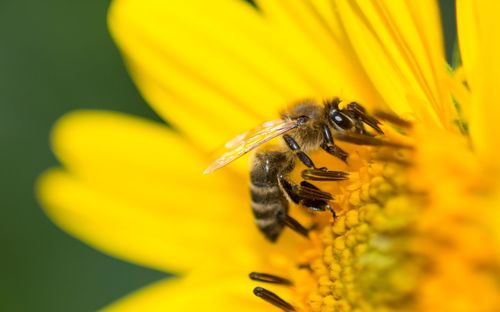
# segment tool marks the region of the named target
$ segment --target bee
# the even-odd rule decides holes
[[[334,143],[334,137],[356,144],[376,145],[379,143],[372,133],[366,130],[365,125],[373,129],[376,134],[383,134],[378,120],[368,114],[363,106],[353,101],[342,108],[340,98],[325,101],[322,105],[312,100],[298,102],[281,113],[281,119],[267,122],[236,137],[225,145],[227,150],[203,172],[207,174],[219,169],[276,137],[281,136],[284,144],[276,145],[271,148],[260,148],[256,151],[250,171],[250,184],[251,206],[256,224],[260,230],[269,241],[275,242],[286,226],[307,237],[307,230],[288,214],[290,202],[301,205],[313,211],[331,211],[335,218],[335,212],[328,203],[333,197],[307,181],[338,181],[347,179],[347,172],[331,171],[326,168],[318,168],[306,153],[321,149],[345,162],[349,155]],[[308,167],[300,173],[304,180],[297,184],[290,180],[290,175],[296,165],[296,159]]]

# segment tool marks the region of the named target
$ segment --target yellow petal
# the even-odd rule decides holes
[[[335,16],[331,2],[323,0],[315,1],[288,0],[290,1],[262,0],[257,2],[258,6],[263,12],[269,28],[275,29],[280,32],[280,38],[286,40],[281,43],[294,52],[290,54],[295,57],[297,63],[301,63],[317,76],[316,83],[323,91],[316,95],[326,97],[338,96],[358,101],[368,107],[376,105],[380,108],[384,105],[365,72],[356,59],[352,57],[354,50]]]
[[[234,1],[215,1],[209,3],[205,1],[131,1],[123,0],[114,2],[110,12],[110,26],[116,40],[123,51],[139,86],[152,106],[161,114],[202,146],[213,148],[229,135],[237,133],[259,124],[263,120],[276,118],[279,107],[285,104],[291,93],[300,92],[302,97],[308,95],[310,89],[299,75],[294,73],[277,55],[267,55],[264,42],[269,41],[257,12],[245,3]],[[160,89],[169,96],[159,98],[150,92],[151,88]]]
[[[238,208],[227,200],[206,205],[183,198],[184,204],[173,202],[162,210],[146,205],[138,205],[100,191],[70,175],[58,170],[53,170],[46,173],[40,178],[37,188],[39,200],[52,220],[66,231],[108,254],[141,265],[165,271],[173,271],[180,272],[189,270],[195,267],[216,267],[224,258],[230,266],[253,259],[246,247],[250,242],[245,228],[252,229],[251,224],[246,224],[233,220],[222,219],[218,220],[197,217],[198,212],[210,211],[211,205],[224,204],[229,209]],[[177,211],[183,210],[192,217],[179,217]]]
[[[477,66],[476,62],[478,54],[479,42],[478,18],[477,14],[478,14],[476,6],[477,1],[471,0],[456,0],[457,34],[460,52],[460,56],[462,64],[466,72],[468,79],[468,84],[471,88],[474,83],[472,75]]]
[[[460,49],[464,59],[464,66],[472,93],[470,112],[470,133],[476,150],[483,159],[498,170],[498,135],[500,131],[500,108],[498,101],[500,94],[500,35],[497,30],[500,13],[500,2],[491,0],[483,1],[459,1],[457,5],[458,27],[460,42]]]
[[[201,277],[194,275],[185,278],[162,281],[151,286],[145,288],[107,307],[104,311],[111,312],[142,311],[215,311],[219,312],[226,311],[246,311],[250,312],[259,311],[276,311],[276,308],[256,297],[252,293],[253,287],[258,286],[248,280],[246,273],[244,276],[229,277],[217,276]],[[283,292],[284,289],[278,289]]]
[[[448,94],[444,93],[445,66],[438,9],[435,1],[428,0],[424,1],[337,1],[338,14],[353,45],[361,62],[381,95],[395,112],[402,115],[411,114],[422,120],[430,119],[446,127],[451,127],[451,122],[455,114]]]
[[[71,174],[55,171],[46,173],[39,182],[38,194],[48,213],[62,227],[93,245],[111,254],[145,265],[165,270],[185,270],[198,264],[200,258],[206,257],[205,263],[212,261],[206,254],[219,254],[229,258],[232,251],[238,257],[246,252],[246,244],[256,232],[248,205],[246,183],[241,176],[218,173],[207,176],[201,174],[205,164],[199,152],[186,144],[176,135],[165,127],[139,119],[113,113],[95,112],[80,112],[67,115],[56,125],[53,136],[54,150]]]
[[[143,178],[143,183],[161,185],[164,190],[173,183],[177,186],[189,189],[197,187],[208,192],[232,186],[224,185],[223,180],[229,169],[239,170],[241,176],[233,177],[240,179],[246,178],[248,174],[248,166],[246,161],[239,160],[213,175],[202,175],[203,170],[207,167],[212,160],[206,153],[187,143],[185,139],[167,127],[163,125],[140,118],[115,112],[97,111],[78,111],[66,115],[59,120],[54,127],[52,134],[52,141],[53,149],[58,158],[72,171],[83,177],[94,178],[95,182],[112,178],[123,184],[129,183],[125,177],[134,176],[138,179]],[[161,196],[165,197],[167,192],[151,192],[150,196]],[[140,200],[149,197],[141,195]]]
[[[182,1],[147,0],[143,1],[120,0],[114,2],[110,12],[110,26],[113,34],[124,54],[133,76],[144,95],[155,109],[198,144],[210,150],[238,133],[270,119],[276,118],[279,110],[291,102],[307,97],[318,97],[343,95],[338,93],[362,94],[368,100],[370,92],[355,92],[351,90],[368,89],[366,80],[347,81],[359,76],[338,70],[337,66],[362,74],[359,68],[352,64],[344,57],[337,58],[339,49],[327,43],[329,50],[323,51],[316,45],[305,44],[303,38],[296,38],[288,28],[276,27],[261,13],[242,1],[218,0],[209,2],[200,0]]]

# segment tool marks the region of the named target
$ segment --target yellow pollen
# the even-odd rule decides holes
[[[373,149],[363,148],[365,151],[349,169],[354,168],[350,173],[350,179],[340,185],[340,191],[335,195],[339,211],[335,221],[317,230],[318,242],[311,248],[322,248],[321,252],[309,260],[312,277],[316,286],[310,287],[308,295],[302,297],[305,301],[298,304],[306,310],[315,311],[336,311],[409,310],[413,303],[412,296],[416,290],[418,273],[424,268],[423,261],[415,261],[415,257],[411,249],[411,241],[410,225],[417,217],[418,197],[407,188],[405,168],[397,164],[372,161],[369,156]],[[298,280],[297,284],[308,282]]]

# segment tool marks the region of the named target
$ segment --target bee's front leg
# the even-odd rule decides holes
[[[327,124],[323,124],[322,127],[323,139],[323,143],[321,144],[321,148],[330,154],[340,159],[345,162],[346,162],[348,155],[349,154],[336,145],[334,143],[333,137],[331,132],[330,129]]]
[[[373,117],[368,114],[365,108],[356,102],[352,102],[347,105],[346,109],[351,117],[355,120],[356,124],[356,128],[359,134],[363,135],[367,135],[372,136],[364,129],[363,123],[365,123],[369,126],[379,134],[385,134],[380,127],[381,123],[377,119]]]
[[[317,168],[314,164],[312,160],[305,152],[301,150],[301,148],[294,138],[287,134],[286,133],[283,137],[283,138],[287,145],[290,149],[297,157],[303,164],[309,168],[312,168],[320,170],[320,168]]]

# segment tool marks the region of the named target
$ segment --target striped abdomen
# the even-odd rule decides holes
[[[287,174],[293,167],[293,161],[291,162],[286,152],[266,151],[256,153],[251,171],[251,185],[250,189],[251,195],[251,205],[257,226],[266,237],[273,242],[277,239],[283,228],[282,218],[288,213],[288,201],[280,187],[278,180],[278,174]]]

